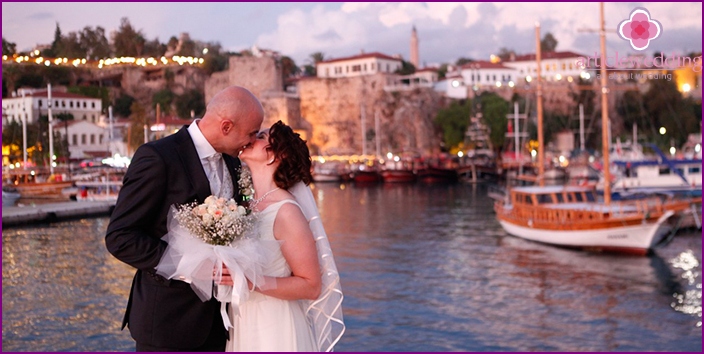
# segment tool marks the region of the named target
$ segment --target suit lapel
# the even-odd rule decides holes
[[[184,126],[176,135],[178,155],[186,171],[191,184],[197,195],[200,203],[211,194],[209,181],[203,168],[194,144],[187,130],[188,126]]]
[[[239,172],[241,165],[240,160],[231,156],[227,154],[223,154],[223,159],[227,167],[231,177],[233,184],[233,198],[238,199],[237,197],[239,193],[239,186],[238,182],[239,178]]]

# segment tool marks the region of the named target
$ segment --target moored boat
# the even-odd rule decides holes
[[[385,169],[380,172],[381,175],[384,183],[411,183],[416,181],[416,175],[413,170],[397,169]]]
[[[663,201],[658,198],[630,201],[616,202],[608,204],[598,201],[594,188],[573,186],[551,186],[541,187],[529,186],[511,188],[507,198],[497,200],[494,207],[501,226],[510,234],[534,241],[567,247],[638,254],[644,255],[670,231],[670,225],[665,222],[677,212],[690,208],[692,200],[679,200]]]
[[[434,167],[427,167],[417,171],[418,180],[424,183],[454,183],[458,181],[458,176],[457,172],[453,169]]]

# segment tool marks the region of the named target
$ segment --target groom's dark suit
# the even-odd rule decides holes
[[[187,350],[200,348],[206,341],[221,340],[224,346],[227,336],[220,314],[220,304],[214,300],[202,302],[186,282],[168,280],[156,274],[154,268],[159,262],[167,244],[160,238],[167,233],[167,216],[170,206],[197,201],[201,204],[211,193],[209,183],[186,125],[178,132],[165,138],[142,145],[136,152],[127,172],[107,230],[106,245],[112,255],[137,269],[133,282],[122,327],[128,325],[132,336],[137,343],[151,347],[161,347]],[[224,161],[232,177],[235,195],[239,195],[237,180],[240,163],[238,159],[223,154]]]

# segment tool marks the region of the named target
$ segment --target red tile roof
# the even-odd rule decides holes
[[[475,61],[463,65],[462,64],[461,69],[504,69],[513,70],[513,68],[507,67],[499,63],[494,63],[487,61]]]
[[[373,52],[371,53],[364,53],[359,55],[348,57],[333,59],[320,62],[317,64],[345,61],[361,59],[372,58],[384,59],[388,60],[401,61],[401,59],[395,58],[388,55],[377,52]]]

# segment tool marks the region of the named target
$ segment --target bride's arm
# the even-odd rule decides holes
[[[258,289],[262,294],[287,300],[310,299],[317,299],[321,291],[321,274],[315,242],[307,221],[300,209],[295,204],[284,204],[279,210],[274,223],[274,237],[281,242],[281,251],[292,271],[292,276],[273,278],[276,284],[274,288],[264,290]]]

